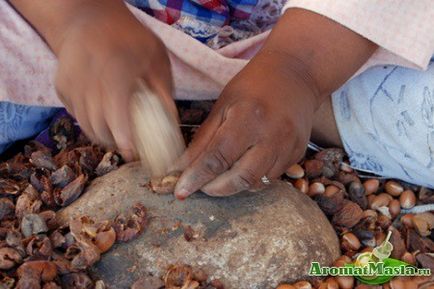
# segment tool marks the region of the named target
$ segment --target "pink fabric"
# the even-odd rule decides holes
[[[243,68],[251,57],[258,51],[269,33],[263,33],[251,38],[234,43],[218,50],[213,50],[180,31],[149,16],[140,10],[130,7],[135,16],[145,25],[154,31],[162,40],[168,49],[171,60],[175,85],[175,97],[179,99],[215,99],[229,80]],[[22,104],[49,106],[63,106],[55,94],[54,79],[57,64],[55,57],[46,44],[39,36],[17,12],[4,1],[0,1],[0,101],[9,101]],[[367,67],[378,64],[398,64],[411,66],[392,54],[379,51],[359,72],[364,71]]]
[[[373,0],[289,0],[284,7],[283,10],[291,8],[300,8],[309,10],[325,16],[356,32],[379,45],[381,47],[371,61],[379,61],[383,64],[392,62],[400,65],[422,69],[426,69],[430,60],[434,53],[434,2],[431,0],[397,0],[393,1]]]
[[[50,106],[63,106],[57,97],[54,84],[54,78],[57,65],[55,57],[47,45],[40,37],[14,9],[4,1],[0,1],[0,101],[9,101],[22,104]],[[257,48],[265,38],[263,34],[250,39],[234,44],[226,48],[220,53],[211,49],[185,34],[133,7],[129,7],[135,15],[144,25],[149,27],[160,37],[167,47],[171,60],[176,90],[176,99],[215,99],[228,81],[239,71],[243,68],[251,54],[244,55],[252,48],[252,43]]]

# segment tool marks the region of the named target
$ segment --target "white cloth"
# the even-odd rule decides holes
[[[334,113],[340,135],[353,167],[387,177],[398,178],[413,183],[434,188],[434,62],[431,61],[426,72],[395,66],[379,66],[372,68],[348,82],[332,95]]]

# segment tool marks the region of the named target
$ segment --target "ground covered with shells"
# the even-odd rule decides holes
[[[91,144],[68,116],[62,116],[51,124],[48,133],[49,145],[33,140],[18,144],[0,157],[0,288],[41,288],[45,289],[64,288],[108,288],[102,280],[93,280],[89,268],[117,242],[126,242],[133,239],[145,230],[148,221],[145,206],[141,204],[134,205],[128,214],[97,223],[85,216],[74,220],[67,224],[58,224],[55,212],[78,198],[91,180],[118,168],[122,163],[121,157],[116,153]],[[368,252],[383,242],[389,230],[394,248],[391,256],[419,267],[434,269],[434,191],[395,180],[389,180],[359,174],[350,167],[343,150],[333,148],[317,152],[309,151],[304,160],[288,169],[282,178],[312,198],[329,218],[340,238],[342,255],[334,264],[338,266],[353,262],[360,253]],[[132,289],[224,289],[224,285],[218,280],[212,280],[199,268],[193,268],[185,264],[174,264],[168,268],[165,276],[150,276],[140,279],[133,285]],[[352,277],[328,277],[321,279],[280,285],[277,289],[312,289],[389,288],[393,289],[434,288],[434,281],[429,277],[397,278],[381,286],[369,286],[361,284]],[[197,127],[204,119],[212,106],[212,102],[185,103],[179,103],[183,133],[187,142],[191,140]],[[170,193],[179,175],[172,175],[164,179],[154,180],[150,184],[151,188],[160,193]]]

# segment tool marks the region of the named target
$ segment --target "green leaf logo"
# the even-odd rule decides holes
[[[400,260],[395,259],[391,258],[387,258],[377,263],[372,267],[377,269],[381,273],[377,275],[355,275],[354,277],[366,284],[371,285],[376,285],[383,284],[389,281],[394,277],[404,270],[409,267],[415,267],[411,265]],[[358,266],[354,264],[345,264],[346,267],[356,268]]]

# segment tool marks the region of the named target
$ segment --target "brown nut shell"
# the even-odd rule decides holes
[[[405,209],[409,209],[414,207],[416,203],[416,197],[413,191],[411,190],[405,190],[400,196],[399,200],[400,204],[401,207]]]
[[[379,188],[380,184],[379,180],[377,179],[367,179],[363,184],[363,185],[365,189],[366,195],[370,195],[377,192]]]
[[[402,186],[402,185],[395,181],[391,180],[385,183],[384,188],[386,192],[387,193],[392,196],[395,197],[399,197],[404,190],[404,189]]]

